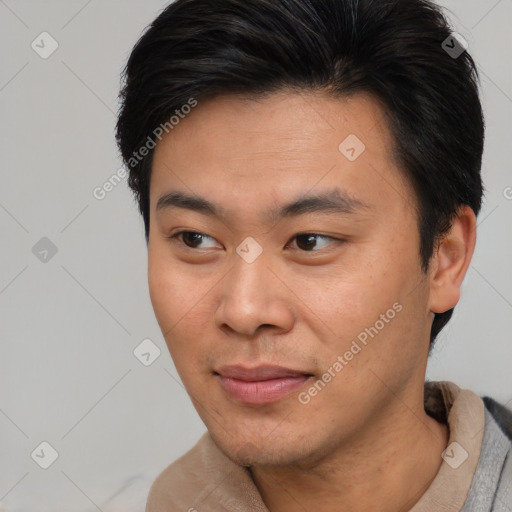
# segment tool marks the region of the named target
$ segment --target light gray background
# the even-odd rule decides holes
[[[114,139],[120,69],[142,31],[167,3],[162,1],[0,0],[0,128],[1,154],[0,221],[0,348],[0,503],[8,511],[142,511],[150,483],[163,468],[193,445],[205,430],[180,383],[151,308],[146,279],[147,258],[142,223],[125,181],[99,201],[91,194],[121,167]],[[511,160],[512,97],[511,48],[512,0],[453,0],[442,2],[454,12],[453,25],[465,37],[481,71],[487,134],[483,172],[487,190],[484,208],[479,218],[477,249],[463,288],[463,297],[451,322],[440,337],[428,371],[428,378],[451,380],[478,393],[491,395],[508,404],[512,399],[512,274],[512,199]],[[136,346],[148,337],[161,349],[161,356],[147,368],[132,354]],[[40,468],[30,455],[45,440],[56,449],[60,457],[46,470]],[[46,61],[30,47],[33,40],[47,30],[60,46]],[[43,236],[54,242],[59,252],[43,264],[31,250]]]

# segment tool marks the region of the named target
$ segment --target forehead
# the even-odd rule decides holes
[[[155,158],[166,148],[181,146],[201,148],[202,152],[194,156],[240,157],[260,151],[262,157],[280,157],[284,159],[313,152],[329,152],[350,133],[370,142],[376,150],[376,143],[389,144],[391,139],[386,123],[386,111],[380,102],[371,96],[362,94],[336,98],[320,92],[293,92],[281,91],[261,97],[248,97],[240,95],[223,95],[203,101],[199,100],[198,105],[163,137],[162,143],[157,144]],[[272,150],[281,150],[278,155],[272,155]],[[235,142],[243,142],[242,147]]]
[[[350,195],[357,196],[368,205],[374,201],[411,199],[407,184],[392,159],[392,138],[387,126],[386,113],[380,102],[367,95],[337,98],[321,93],[301,93],[281,91],[264,97],[250,98],[234,95],[220,96],[201,102],[168,133],[157,144],[154,155],[150,191],[150,201],[153,212],[160,196],[176,187],[204,197],[215,197],[220,204],[243,200],[247,207],[257,199],[261,204],[267,198],[279,203],[281,199],[297,196],[316,187],[340,187]]]

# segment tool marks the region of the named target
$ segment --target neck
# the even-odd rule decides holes
[[[448,444],[448,427],[439,423],[425,413],[421,393],[420,403],[410,408],[411,400],[396,400],[384,410],[378,419],[374,419],[366,430],[357,434],[357,438],[348,441],[334,452],[311,463],[300,461],[293,465],[281,466],[259,466],[251,468],[253,479],[266,505],[270,512],[289,512],[299,510],[321,510],[325,512],[339,512],[342,503],[344,512],[362,512],[378,510],[382,512],[404,512],[410,510],[427,489],[437,473],[442,461],[441,454]]]

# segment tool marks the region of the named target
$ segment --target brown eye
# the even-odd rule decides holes
[[[195,248],[197,247],[197,244],[200,244],[203,238],[203,235],[199,233],[193,232],[183,232],[182,235],[182,239],[185,244],[186,245],[190,247]]]
[[[307,234],[305,235],[300,235],[296,237],[296,241],[297,245],[300,249],[307,250],[313,249],[315,247],[316,243],[316,239],[315,235]]]
[[[334,238],[323,235],[312,233],[305,233],[294,236],[294,239],[298,248],[303,251],[312,252],[316,252],[315,249],[318,250],[318,239],[322,239],[334,241]],[[331,244],[324,244],[324,246],[319,248],[322,249],[327,245]]]
[[[172,240],[177,240],[181,244],[188,248],[197,249],[197,248],[202,249],[215,247],[215,240],[211,237],[202,233],[198,232],[190,231],[180,231],[168,237]],[[206,243],[209,239],[214,243],[208,247],[202,246],[199,245]]]

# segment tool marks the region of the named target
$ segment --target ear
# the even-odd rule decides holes
[[[453,220],[449,232],[445,234],[439,243],[437,249],[431,259],[430,266],[430,287],[429,308],[432,313],[442,313],[454,307],[460,299],[460,291],[461,285],[470,263],[474,251],[476,240],[476,217],[472,209],[466,205],[461,208]]]

